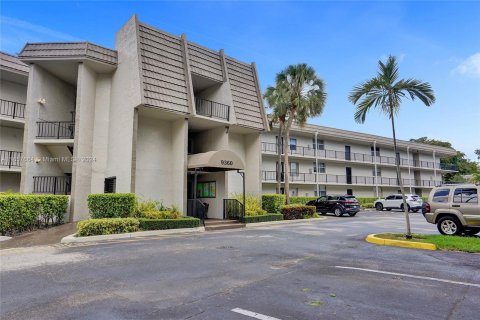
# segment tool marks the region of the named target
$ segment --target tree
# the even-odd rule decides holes
[[[394,148],[394,153],[397,155],[396,160],[396,165],[397,179],[403,199],[403,206],[405,214],[407,232],[405,237],[412,238],[411,233],[410,222],[403,184],[401,176],[400,165],[397,149],[395,126],[394,118],[398,114],[402,100],[406,98],[413,100],[417,97],[424,105],[429,106],[435,102],[435,98],[433,90],[429,83],[410,78],[398,80],[399,76],[399,71],[397,62],[395,57],[389,56],[385,63],[380,60],[378,63],[379,70],[376,76],[354,87],[349,96],[349,100],[356,106],[354,117],[357,123],[364,123],[368,112],[373,108],[378,108],[390,118],[392,128]]]
[[[281,113],[285,115],[284,121],[284,141],[283,145],[284,153],[284,172],[286,202],[288,205],[290,200],[289,189],[289,178],[290,172],[289,163],[290,141],[290,133],[293,123],[302,126],[311,117],[319,116],[323,111],[326,100],[325,83],[319,78],[318,78],[314,69],[306,64],[298,64],[294,65],[290,65],[279,73],[277,74],[275,87],[271,90],[275,92],[274,96],[276,96],[274,105],[280,108]]]
[[[279,194],[281,193],[282,170],[281,166],[282,162],[283,145],[282,140],[286,117],[286,107],[285,94],[281,90],[274,87],[268,87],[264,95],[268,105],[272,110],[270,124],[270,128],[273,129],[273,124],[278,124],[279,128],[279,132],[278,137],[276,143],[277,157],[276,178],[276,193]]]
[[[476,154],[477,158],[477,160],[480,160],[480,149],[477,149],[473,152]]]

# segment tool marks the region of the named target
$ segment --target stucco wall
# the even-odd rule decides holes
[[[28,86],[17,83],[0,79],[0,88],[1,86],[0,95],[0,99],[16,102],[25,103],[26,101],[27,91],[27,87]]]
[[[0,192],[4,192],[8,191],[15,192],[19,192],[20,188],[20,182],[21,174],[19,173],[4,172],[0,172]]]
[[[23,145],[23,132],[24,132],[23,128],[14,128],[10,127],[0,126],[0,149],[4,150],[15,151],[22,151]]]

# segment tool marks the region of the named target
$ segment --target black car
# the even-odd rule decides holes
[[[349,195],[341,195],[337,196],[323,196],[315,200],[308,202],[307,205],[316,206],[316,211],[322,214],[330,213],[334,213],[338,217],[342,216],[343,214],[347,214],[352,217],[356,215],[356,213],[360,211],[360,205],[355,196]]]

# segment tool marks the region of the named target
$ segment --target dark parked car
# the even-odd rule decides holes
[[[307,205],[316,206],[316,211],[322,214],[330,213],[334,213],[338,217],[342,216],[343,214],[347,214],[352,217],[356,215],[356,213],[360,211],[360,205],[355,196],[349,195],[341,195],[337,196],[323,196],[315,200],[308,202]]]

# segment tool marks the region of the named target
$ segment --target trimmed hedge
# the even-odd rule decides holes
[[[281,214],[276,213],[274,214],[269,214],[253,216],[246,216],[241,219],[241,222],[244,223],[254,223],[259,222],[278,221],[283,220],[283,215]]]
[[[291,196],[290,199],[290,204],[301,204],[305,205],[310,201],[315,200],[319,197],[315,197],[297,196]]]
[[[134,216],[136,212],[136,197],[134,193],[107,193],[105,194],[90,194],[87,199],[90,216],[95,219],[104,218],[125,218]]]
[[[141,230],[163,230],[167,229],[188,228],[192,228],[199,227],[200,223],[200,220],[196,218],[186,217],[185,218],[171,219],[144,219],[142,218],[138,219]]]
[[[44,227],[63,223],[65,219],[65,215],[67,211],[69,201],[68,196],[62,195],[47,195],[13,194],[2,194],[0,197],[0,234],[3,235],[9,234],[10,235],[35,228]]]
[[[309,206],[297,204],[293,204],[289,205],[285,205],[281,207],[281,212],[285,220],[303,219],[306,218],[314,217],[316,210],[315,206]]]
[[[285,204],[286,199],[284,194],[263,194],[262,197],[262,209],[270,213],[276,213],[280,212],[280,208]]]
[[[91,219],[79,221],[77,225],[77,236],[87,236],[102,235],[117,234],[122,233],[135,232],[139,230],[139,221],[134,218],[106,218],[102,219]]]

